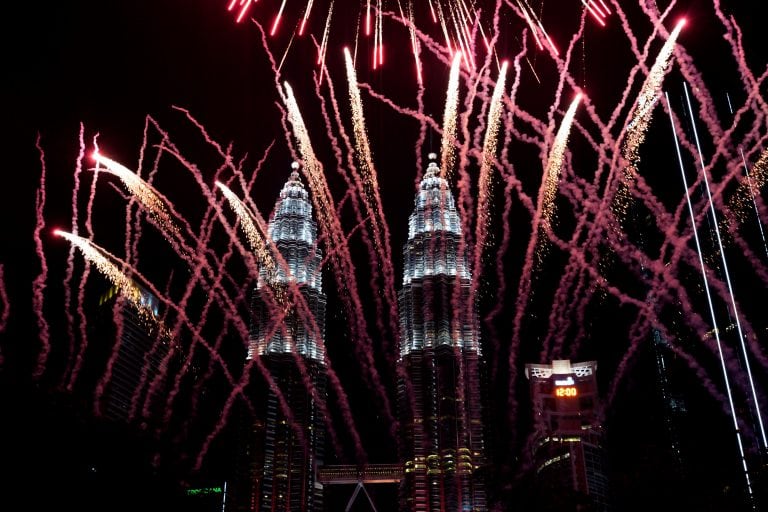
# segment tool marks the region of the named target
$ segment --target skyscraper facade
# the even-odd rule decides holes
[[[525,372],[529,380],[534,411],[535,433],[533,454],[536,474],[535,478],[537,490],[537,509],[551,511],[609,511],[609,489],[606,472],[599,400],[596,377],[597,364],[593,361],[574,363],[568,360],[555,360],[550,364],[527,364]]]
[[[409,219],[409,234],[404,249],[404,277],[398,299],[401,327],[401,341],[398,364],[398,402],[401,426],[401,458],[405,472],[400,485],[400,508],[402,512],[441,511],[486,511],[486,498],[483,476],[484,463],[483,414],[480,389],[480,356],[479,327],[475,305],[470,302],[471,273],[463,243],[460,221],[452,194],[436,163],[430,162],[415,199],[415,208]]]
[[[111,374],[101,400],[101,410],[106,418],[119,422],[128,422],[140,411],[149,391],[150,385],[158,374],[168,371],[168,364],[179,364],[178,348],[171,338],[170,333],[160,320],[158,299],[149,291],[135,284],[139,292],[139,301],[135,304],[128,301],[120,308],[119,319],[120,329],[116,347],[112,355]],[[99,306],[103,323],[115,324],[113,307],[120,294],[118,286],[111,286],[99,299]],[[159,413],[158,409],[151,412]]]
[[[254,411],[241,434],[242,445],[237,456],[241,459],[227,499],[229,510],[310,512],[323,510],[322,486],[317,479],[317,467],[322,464],[325,443],[324,420],[318,409],[318,400],[325,400],[326,378],[324,339],[326,298],[323,292],[320,266],[322,257],[317,245],[317,230],[307,193],[294,166],[294,171],[283,188],[268,225],[267,247],[273,258],[261,266],[259,278],[252,297],[252,325],[247,358],[259,358],[268,371],[279,393],[263,379],[252,395]],[[298,288],[300,299],[293,293]]]

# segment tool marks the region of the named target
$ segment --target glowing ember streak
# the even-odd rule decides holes
[[[232,209],[238,217],[242,228],[251,247],[256,254],[259,262],[266,267],[268,276],[275,276],[275,265],[274,260],[262,236],[256,226],[255,221],[255,217],[247,207],[227,186],[217,180],[216,185],[222,192],[228,201]],[[263,225],[262,232],[264,232]]]
[[[317,63],[321,65],[324,61],[327,50],[328,39],[330,30],[330,24],[332,16],[334,4],[335,3],[331,2],[328,12],[324,29],[323,34],[322,40],[318,54],[318,59]],[[321,71],[322,74],[322,68]]]
[[[555,55],[559,55],[559,51],[553,42],[549,35],[544,28],[541,22],[542,21],[538,21],[538,25],[539,25],[541,31],[552,49],[555,54]]]
[[[542,210],[542,223],[544,228],[549,226],[554,208],[554,200],[563,163],[563,159],[575,114],[583,93],[579,92],[569,107],[561,123],[548,158],[545,174],[546,183],[543,195]]]
[[[248,11],[253,3],[255,3],[255,0],[245,0],[242,2],[242,6],[238,15],[236,19],[237,24],[238,23],[243,19],[245,15]],[[234,4],[234,0],[231,5],[232,7]]]
[[[274,20],[272,28],[270,32],[270,36],[274,36],[276,32],[279,25],[284,8],[287,0],[283,0],[281,4],[281,6]]]
[[[416,34],[412,1],[408,5],[409,10],[408,17],[409,22],[408,26],[412,49],[415,61],[417,79],[420,86],[423,83],[420,55],[420,48],[419,41]]]
[[[619,188],[614,197],[612,207],[618,219],[624,219],[630,203],[630,188],[637,175],[637,167],[640,161],[639,148],[645,140],[648,127],[661,90],[661,86],[667,70],[678,35],[685,23],[684,18],[677,25],[660,51],[644,82],[639,94],[631,120],[626,129],[626,133],[621,150],[621,155],[625,162],[623,168]]]
[[[446,101],[443,118],[443,131],[441,157],[441,172],[446,179],[448,179],[453,168],[454,162],[454,144],[456,139],[457,123],[457,112],[459,97],[459,76],[461,60],[461,53],[457,52],[454,57],[450,72]]]
[[[366,36],[370,36],[371,32],[371,0],[367,0],[366,11],[365,28],[365,32]]]
[[[129,190],[160,224],[167,233],[178,233],[178,229],[171,219],[163,201],[152,187],[128,168],[94,151],[92,156],[96,162],[106,167],[105,171],[118,177],[125,185]]]
[[[433,0],[428,0],[428,2],[432,17],[434,23],[437,23],[438,21],[432,1]]]
[[[120,290],[120,294],[140,310],[143,306],[141,300],[142,296],[141,291],[138,286],[104,255],[105,251],[88,240],[84,238],[56,228],[54,234],[66,239],[81,251],[84,257],[91,263]]]
[[[304,15],[302,21],[300,25],[299,34],[300,36],[303,35],[308,18],[313,5],[314,0],[308,0]]]
[[[588,2],[586,0],[582,0],[582,3],[585,7],[590,13],[593,17],[601,26],[605,26],[604,19],[602,13],[594,6],[592,1]]]

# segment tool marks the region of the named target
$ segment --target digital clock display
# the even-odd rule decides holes
[[[576,387],[572,386],[565,387],[557,387],[555,390],[555,395],[558,397],[574,397],[578,395],[578,391]]]

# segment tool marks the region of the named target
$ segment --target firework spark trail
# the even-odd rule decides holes
[[[49,325],[44,312],[44,294],[47,284],[48,267],[43,245],[41,234],[45,226],[44,212],[46,200],[46,172],[45,155],[40,142],[40,136],[38,132],[35,143],[38,152],[41,172],[35,200],[36,223],[33,233],[36,255],[41,267],[40,272],[32,282],[32,303],[39,332],[38,334],[41,345],[33,375],[34,378],[39,378],[44,371],[51,350]]]
[[[743,150],[740,148],[741,159],[746,179],[746,184],[741,185],[728,205],[736,217],[740,217],[739,212],[747,208],[741,205],[748,200],[752,205],[754,210],[756,223],[759,229],[766,257],[768,257],[768,242],[766,242],[763,225],[757,203],[756,196],[768,180],[768,176],[766,172],[766,164],[768,164],[768,150],[764,150],[754,165],[752,174],[750,174]],[[742,200],[743,196],[748,197]]]
[[[391,261],[391,250],[389,246],[390,236],[388,226],[385,221],[379,193],[379,188],[376,169],[374,165],[366,128],[362,102],[354,68],[349,51],[346,47],[344,51],[350,100],[352,112],[353,132],[355,140],[355,148],[359,158],[365,194],[363,202],[373,222],[373,232],[377,250],[382,261]],[[384,279],[387,285],[394,283],[394,277],[388,274]]]
[[[699,240],[695,217],[690,198],[680,147],[677,143],[677,133],[668,96],[666,98],[673,134],[676,144],[677,153],[683,184],[685,189],[691,225],[696,243],[702,277],[707,297],[713,329],[718,349],[722,373],[727,392],[731,418],[732,418],[739,450],[748,494],[750,501],[754,504],[748,466],[746,461],[741,437],[741,433],[732,395],[729,376],[722,350],[718,326],[709,289],[707,274]]]
[[[726,284],[719,280],[713,280],[712,286],[718,295],[727,303],[729,296],[726,288]],[[676,268],[679,259],[687,247],[677,244],[669,264]],[[677,225],[680,218],[684,215],[685,209],[685,202],[682,202],[678,207],[673,223],[667,225]],[[706,215],[706,204],[704,204],[705,199],[702,199],[702,204],[694,208],[701,212],[696,219],[697,224],[701,222]],[[765,366],[765,357],[762,353],[760,348],[753,344],[753,348],[756,356]],[[669,240],[675,240],[675,238],[667,236],[661,250],[662,255],[665,251]],[[696,182],[691,186],[691,190],[701,186],[702,177],[698,176]],[[735,237],[737,243],[744,243],[737,234]],[[691,255],[687,258],[692,261],[696,259],[696,255]],[[676,120],[674,122],[679,131],[681,131],[679,124]],[[678,140],[682,143],[682,138],[678,133]],[[736,380],[737,384],[741,385],[742,381]],[[695,149],[689,146],[690,151],[695,151]],[[684,300],[683,305],[688,304]],[[705,330],[703,327],[698,330]]]
[[[637,168],[640,159],[639,148],[645,140],[649,124],[659,96],[662,83],[669,69],[669,64],[680,32],[685,24],[684,18],[678,23],[661,49],[643,84],[631,116],[631,121],[627,126],[624,140],[621,150],[621,155],[626,163],[623,171],[622,184],[617,195],[614,206],[618,217],[623,218],[627,213],[629,189],[637,174]]]
[[[126,207],[126,211],[133,209],[133,226],[131,229],[131,221],[129,213],[126,217],[126,261],[135,266],[139,265],[139,256],[138,245],[141,237],[142,229],[142,209],[139,207],[138,200],[132,195],[127,202]],[[144,160],[144,154],[148,141],[148,135],[153,119],[149,116],[145,116],[142,141],[139,153],[139,158],[137,166],[137,175],[141,176],[140,174]],[[151,185],[159,170],[160,159],[162,155],[162,151],[157,151],[146,181]]]
[[[326,103],[318,87],[316,87],[316,93],[332,149],[336,158],[338,171],[347,185],[354,214],[360,226],[367,221],[370,215],[364,218],[359,202],[359,194],[354,192],[363,190],[359,175],[354,164],[354,150],[343,124],[332,81],[328,80],[327,85],[339,135],[346,149],[346,163],[350,171],[345,173],[343,162],[343,152],[334,133],[334,129]],[[384,336],[381,349],[388,361],[393,364],[394,351],[390,351],[390,345],[399,343],[399,330],[397,306],[395,299],[388,300],[389,336]],[[384,317],[382,299],[375,273],[370,276],[369,283],[373,292],[377,313],[377,327],[381,333],[385,333]],[[377,268],[379,264],[376,257],[375,249],[366,229],[360,229],[362,240],[368,251],[369,261],[373,268]],[[385,286],[392,290],[388,296],[394,297],[394,282]],[[391,266],[391,260],[384,260],[380,264]],[[389,269],[384,275],[393,275],[394,271]],[[326,258],[333,258],[334,254],[326,254]]]
[[[474,234],[471,228],[471,214],[473,207],[471,178],[469,173],[470,159],[470,147],[473,141],[470,132],[469,121],[474,112],[473,105],[479,94],[480,87],[490,87],[490,80],[484,80],[479,74],[469,87],[464,102],[464,109],[460,116],[460,123],[463,143],[461,144],[459,154],[458,175],[456,187],[458,191],[456,203],[461,223],[463,236],[460,241],[459,248],[459,253],[463,252],[465,248],[474,246],[473,236]],[[485,122],[485,110],[489,105],[485,102],[481,102],[481,111],[478,117],[480,126]],[[476,130],[482,130],[479,125]]]
[[[105,166],[105,171],[118,177],[128,189],[141,203],[158,222],[161,225],[163,233],[166,237],[171,237],[179,235],[179,229],[173,221],[166,206],[168,201],[158,193],[156,189],[143,180],[136,174],[125,166],[94,151],[93,159],[100,164]]]
[[[454,146],[456,143],[456,120],[459,97],[459,76],[461,60],[461,53],[457,52],[454,57],[450,70],[448,86],[443,117],[443,125],[442,144],[440,164],[442,176],[450,181],[450,175],[454,165]]]
[[[80,250],[83,257],[91,263],[120,290],[120,295],[129,301],[138,309],[142,309],[141,300],[141,291],[121,270],[104,255],[104,251],[84,238],[62,230],[56,229],[53,234],[66,239],[75,247]]]
[[[273,143],[269,145],[261,159],[258,163],[248,182],[245,181],[240,167],[232,167],[231,156],[228,152],[224,152],[219,144],[211,139],[204,127],[186,111],[184,111],[188,119],[198,128],[208,144],[216,148],[222,158],[227,164],[236,176],[244,192],[244,197],[250,201],[250,194],[258,172],[263,166],[272,147]],[[196,382],[191,393],[190,408],[192,412],[192,416],[196,415],[204,383],[208,382],[214,371],[214,366],[210,363],[203,377]],[[224,340],[227,333],[226,330],[221,330],[213,346],[215,351],[219,351],[221,344]],[[237,238],[230,236],[228,239],[227,250],[222,259],[229,258],[228,254],[235,248]],[[238,303],[245,298],[247,286],[242,286],[238,291],[238,296],[236,300]],[[186,437],[189,426],[189,421],[187,420],[184,425],[180,437]],[[250,204],[253,211],[258,211],[254,204]]]
[[[359,295],[354,277],[354,268],[338,219],[332,216],[335,209],[320,163],[316,157],[305,125],[291,88],[286,82],[284,92],[280,91],[288,111],[288,117],[293,129],[293,134],[298,142],[299,150],[303,157],[305,174],[312,192],[311,196],[321,225],[326,233],[327,252],[339,251],[332,261],[336,270],[334,274],[347,310],[355,321],[351,322],[352,336],[361,364],[365,376],[376,391],[382,403],[386,417],[394,422],[388,398],[382,391],[382,385],[373,360],[372,343],[368,335]],[[366,457],[358,433],[353,429],[356,451],[363,461]],[[347,405],[342,408],[349,421],[353,421]]]
[[[72,311],[72,291],[71,284],[74,273],[74,262],[75,250],[74,246],[70,246],[66,262],[66,269],[63,283],[64,293],[64,309],[67,325],[67,334],[69,342],[68,359],[66,367],[62,375],[63,379],[59,386],[64,387],[64,381],[70,373],[73,362],[72,358],[75,353],[75,335],[74,328],[75,320]],[[72,210],[71,227],[73,234],[77,235],[79,227],[78,224],[78,199],[80,184],[80,177],[82,170],[82,161],[84,157],[85,150],[84,135],[84,125],[80,122],[79,137],[79,152],[75,162],[75,169],[73,177],[74,182],[72,194]],[[80,314],[80,324],[84,323],[84,318]]]
[[[492,188],[491,181],[497,146],[499,126],[503,110],[503,97],[505,93],[506,81],[506,73],[508,64],[505,60],[500,71],[489,107],[486,133],[482,148],[481,165],[478,180],[478,194],[476,215],[474,260],[472,265],[473,277],[470,293],[470,304],[474,303],[481,280],[482,272],[482,257],[485,249],[490,221],[490,209]]]
[[[613,112],[607,124],[601,123],[596,114],[590,101],[585,101],[585,109],[589,114],[592,121],[599,127],[605,143],[599,147],[600,162],[605,160],[605,154],[603,148],[613,144],[614,139],[609,132],[617,121],[620,113],[627,101],[632,83],[632,78],[641,70],[646,70],[642,64],[649,53],[651,43],[655,38],[657,32],[661,27],[660,23],[654,25],[654,31],[648,39],[642,55],[639,51],[637,41],[620,6],[616,6],[633,52],[638,59],[637,63],[630,72],[628,81],[621,98]],[[587,224],[587,212],[579,219],[577,227],[574,231],[574,239],[578,238],[578,233],[590,226],[585,246],[590,247],[601,240],[604,225],[603,218],[608,209],[600,206],[592,224]],[[618,196],[610,192],[608,186],[615,183],[620,177],[613,178],[614,172],[626,164],[626,157],[623,162],[619,158],[627,147],[623,146],[620,151],[615,151],[613,158],[608,166],[609,173],[602,201],[612,201],[621,205],[626,205],[628,196],[626,190],[620,191]],[[560,290],[564,290],[572,280],[577,264],[570,260],[561,279]],[[592,295],[588,294],[578,301],[577,309],[583,312]],[[663,61],[663,52],[669,42],[669,37],[656,60],[657,65]],[[602,172],[597,172],[592,183],[598,184],[602,178]],[[656,73],[649,71],[645,81],[646,85],[653,81],[651,77]],[[640,177],[635,174],[634,179],[639,181]],[[570,76],[568,80],[572,83]]]
[[[318,82],[322,82],[323,74],[324,69],[325,71],[325,57],[327,52],[329,32],[330,32],[330,25],[333,9],[334,4],[332,0],[330,5],[324,31],[320,46],[318,52],[318,64],[320,67],[320,74]]]
[[[566,148],[576,111],[583,94],[579,92],[571,103],[562,121],[553,143],[546,166],[545,173],[545,184],[543,192],[540,194],[541,200],[540,211],[541,209],[541,224],[538,228],[547,231],[551,231],[551,222],[554,211],[554,203]]]
[[[562,121],[551,150],[539,190],[537,204],[531,222],[531,236],[527,247],[516,300],[513,324],[513,341],[519,338],[524,314],[530,296],[534,271],[541,258],[537,254],[540,244],[545,240],[544,236],[551,237],[550,215],[558,182],[558,178],[562,165],[564,153],[576,109],[581,99],[581,93],[575,97]],[[513,367],[516,354],[510,350],[510,367]],[[510,388],[510,400],[514,396]]]
[[[506,183],[504,194],[505,201],[502,216],[502,236],[496,255],[496,268],[497,288],[495,305],[485,317],[484,321],[488,329],[493,354],[501,354],[501,343],[494,320],[504,310],[507,278],[504,266],[504,260],[510,245],[511,237],[511,230],[509,220],[511,212],[512,202],[511,192],[515,190],[523,203],[528,202],[528,209],[534,210],[529,198],[524,194],[520,180],[515,175],[513,167],[510,163],[505,173],[505,163],[509,162],[509,151],[513,134],[512,124],[514,117],[513,107],[516,101],[521,78],[520,67],[520,61],[528,49],[524,45],[513,61],[513,66],[515,73],[509,98],[510,106],[509,122],[504,125],[504,138],[500,160],[502,164],[502,174]],[[490,372],[490,383],[496,383],[501,357],[494,357]]]
[[[344,49],[350,100],[352,108],[353,133],[355,140],[355,146],[361,166],[362,183],[361,198],[372,224],[373,238],[378,262],[374,264],[382,270],[385,300],[389,306],[389,318],[397,317],[394,269],[392,265],[392,253],[390,245],[390,234],[388,225],[384,217],[384,213],[379,190],[377,175],[367,135],[362,102],[355,72],[349,51]],[[393,339],[397,338],[400,329],[392,328]],[[379,308],[380,301],[376,300]]]
[[[258,230],[255,224],[256,217],[228,187],[217,180],[215,184],[223,193],[232,209],[236,214],[242,228],[251,247],[256,254],[257,259],[261,265],[265,267],[268,275],[271,276],[275,275],[276,269],[275,262],[266,245],[265,241],[259,231],[266,233],[263,223]]]

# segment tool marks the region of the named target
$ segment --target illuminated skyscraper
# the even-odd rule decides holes
[[[595,362],[572,363],[568,360],[554,360],[551,365],[535,364],[526,364],[525,376],[529,379],[534,412],[535,431],[534,456],[538,497],[537,510],[558,511],[609,511],[608,486],[605,468],[602,428],[599,417],[599,405]]]
[[[269,237],[268,246],[274,256],[281,255],[284,262],[275,261],[274,265],[263,265],[252,301],[252,327],[247,358],[259,358],[269,371],[290,410],[290,418],[284,411],[276,392],[262,379],[253,397],[255,417],[251,417],[243,437],[244,448],[239,451],[239,473],[233,480],[227,500],[227,510],[309,512],[323,510],[322,486],[317,479],[317,466],[322,464],[324,453],[324,423],[311,390],[315,391],[317,398],[325,400],[326,378],[324,342],[326,298],[323,292],[320,268],[321,254],[316,245],[317,234],[307,193],[295,169],[281,192],[268,226]],[[304,305],[298,305],[289,289],[294,284],[300,289]]]
[[[479,376],[480,350],[476,309],[470,302],[471,274],[463,247],[460,221],[447,181],[441,177],[436,162],[430,162],[415,199],[415,209],[409,219],[409,236],[404,248],[404,269],[403,286],[398,297],[401,326],[400,367],[398,388],[402,438],[401,458],[404,468],[400,491],[400,508],[402,512],[439,511],[486,511],[486,498],[483,480],[484,452],[482,410]]]

